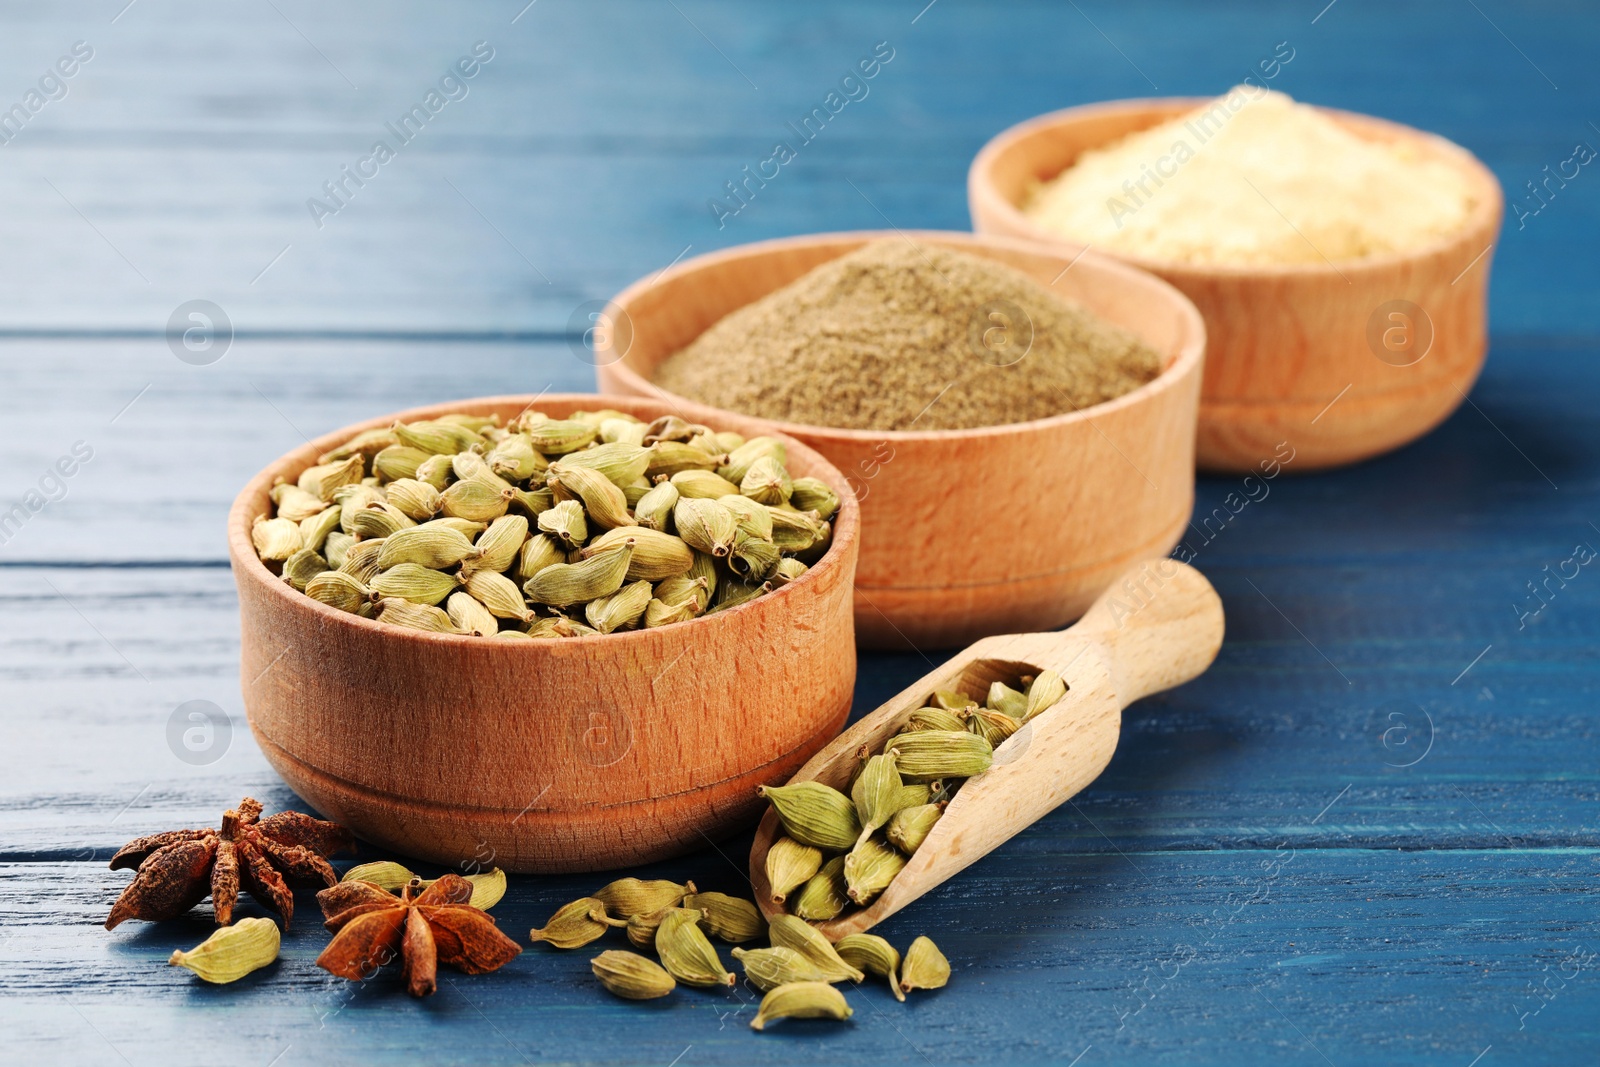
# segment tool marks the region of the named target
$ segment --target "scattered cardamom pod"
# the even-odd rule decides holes
[[[752,1029],[763,1030],[769,1020],[781,1018],[794,1018],[848,1020],[853,1013],[843,995],[831,985],[819,982],[796,982],[777,987],[765,995],[751,1024]]]
[[[815,781],[807,781],[784,786],[763,786],[757,792],[771,802],[790,837],[802,843],[829,850],[839,851],[852,848],[862,831],[854,802],[839,791]]]
[[[824,982],[824,976],[814,963],[795,950],[785,947],[770,947],[753,949],[734,948],[731,955],[743,965],[746,979],[759,990],[766,992],[783,985],[798,982]]]
[[[277,922],[264,916],[238,919],[233,925],[220,927],[198,946],[188,951],[174,951],[169,959],[169,965],[186,967],[207,982],[218,984],[230,983],[273,962],[279,956],[280,934]]]
[[[625,933],[629,941],[637,947],[649,950],[654,947],[656,933],[663,918],[674,906],[668,906],[648,914],[636,914],[629,917],[625,929]]]
[[[756,939],[766,932],[766,924],[753,902],[718,892],[690,893],[683,900],[683,908],[701,911],[700,925],[710,935],[724,942],[738,944]]]
[[[947,985],[951,972],[950,963],[930,938],[920,935],[912,943],[905,955],[901,972],[900,987],[903,992],[909,992],[915,989],[936,989]]]
[[[604,988],[621,998],[637,1000],[655,999],[669,994],[677,986],[674,978],[657,963],[635,953],[621,950],[609,950],[599,954],[591,962],[591,970]]]
[[[791,948],[803,955],[823,973],[825,981],[862,981],[865,977],[863,972],[843,960],[825,936],[804,920],[792,915],[778,915],[769,923],[768,934],[772,945]]]
[[[841,938],[835,945],[835,949],[846,962],[868,973],[887,978],[889,986],[897,1000],[904,1001],[906,996],[899,986],[898,971],[900,955],[887,940],[877,935],[866,933],[854,933]]]
[[[353,866],[339,879],[344,882],[363,881],[376,885],[385,890],[392,892],[409,883],[416,875],[401,864],[391,861],[377,861]]]
[[[571,902],[558,909],[542,928],[530,930],[530,940],[536,943],[543,941],[558,949],[572,949],[584,946],[599,938],[612,926],[627,925],[624,921],[611,920],[603,903],[596,898],[586,897]]]
[[[702,914],[694,909],[671,908],[662,919],[656,934],[655,947],[663,965],[672,976],[685,984],[706,988],[735,985],[738,977],[724,968],[716,951],[698,924]]]
[[[645,880],[629,877],[610,882],[594,893],[593,898],[599,900],[610,914],[626,916],[654,913],[666,908],[679,906],[687,895],[696,893],[694,883],[679,884],[668,880]]]
[[[779,836],[772,843],[766,857],[765,868],[774,903],[783,903],[793,890],[803,885],[820,870],[823,860],[822,851],[815,846],[802,843],[786,836]]]

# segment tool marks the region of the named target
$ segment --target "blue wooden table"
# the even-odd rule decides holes
[[[1600,178],[1588,168],[1536,200],[1527,186],[1600,137],[1595,11],[1577,2],[1106,3],[834,2],[794,5],[636,0],[354,5],[98,1],[6,6],[0,42],[0,279],[0,512],[26,505],[0,541],[0,1057],[9,1062],[166,1064],[457,1063],[467,1064],[1012,1063],[1593,1063],[1600,1043],[1597,764],[1600,760],[1600,332],[1595,325]],[[588,954],[532,949],[492,977],[446,976],[436,998],[413,1003],[390,978],[350,985],[312,966],[325,941],[305,896],[278,964],[230,988],[207,988],[163,961],[208,932],[204,909],[177,923],[99,928],[127,874],[105,869],[114,848],[139,833],[210,822],[243,794],[296,806],[248,736],[238,690],[236,605],[224,553],[224,509],[247,475],[307,437],[383,411],[460,396],[593,387],[573,330],[589,303],[680,257],[767,236],[827,229],[967,226],[963,178],[973,152],[998,129],[1044,110],[1106,98],[1221,92],[1283,43],[1294,52],[1274,83],[1299,98],[1410,122],[1466,144],[1500,175],[1511,209],[1494,264],[1491,359],[1468,404],[1426,441],[1351,470],[1282,480],[1193,549],[1228,610],[1228,643],[1202,679],[1130,709],[1116,759],[1092,788],[883,929],[898,944],[930,932],[956,968],[949,988],[897,1005],[878,984],[849,990],[853,1022],[751,1033],[752,992],[683,992],[643,1007],[612,1000],[588,977]],[[730,217],[709,204],[878,47],[893,59],[761,193]],[[597,879],[517,877],[495,915],[518,937]],[[734,839],[653,871],[737,892],[748,840]],[[911,655],[863,658],[856,709],[867,710],[928,668]],[[194,300],[215,304],[229,324],[200,357],[168,342]],[[174,709],[193,699],[217,705],[216,731],[198,753],[170,739]],[[1198,507],[1209,514],[1235,483],[1203,478]]]

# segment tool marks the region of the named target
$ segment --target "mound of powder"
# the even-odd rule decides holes
[[[716,407],[777,420],[840,428],[879,430],[963,429],[1027,421],[1079,410],[1121,396],[1156,377],[1163,357],[1129,333],[1060,298],[1016,269],[966,253],[892,238],[877,241],[820,266],[785,287],[726,316],[659,367],[654,380],[665,389]]]
[[[1411,143],[1381,143],[1362,139],[1325,115],[1278,92],[1243,86],[1188,114],[1084,154],[1058,177],[1031,190],[1022,210],[1042,230],[1110,252],[1192,264],[1233,265],[1323,264],[1415,249],[1462,228],[1474,203],[1471,188],[1461,167]]]

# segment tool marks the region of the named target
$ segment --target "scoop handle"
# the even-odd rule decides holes
[[[1095,601],[1079,622],[1063,633],[1064,638],[1093,641],[1105,650],[1108,667],[1122,707],[1143,697],[1184,683],[1200,675],[1214,660],[1222,644],[1225,626],[1222,602],[1208,580],[1195,569],[1173,558],[1148,561],[1124,573]]]

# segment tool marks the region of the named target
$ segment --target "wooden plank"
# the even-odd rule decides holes
[[[202,915],[168,925],[127,924],[108,935],[98,923],[127,874],[71,862],[0,867],[0,911],[5,923],[7,1047],[17,1059],[205,1065],[225,1061],[303,1063],[391,1058],[477,1064],[815,1063],[1041,1063],[1145,1061],[1177,1056],[1194,1063],[1320,1062],[1468,1063],[1488,1045],[1505,1062],[1558,1062],[1592,1049],[1597,1037],[1591,885],[1597,872],[1596,850],[1399,852],[1336,847],[1199,853],[1121,852],[1025,834],[998,856],[887,922],[881,931],[902,949],[916,934],[932,933],[954,964],[949,988],[896,1004],[878,980],[844,990],[856,1013],[845,1026],[780,1024],[765,1036],[749,1032],[755,994],[684,989],[647,1006],[620,1002],[601,991],[588,973],[588,958],[620,937],[571,953],[533,947],[492,977],[441,972],[440,993],[426,1004],[410,1003],[390,972],[358,986],[331,978],[312,965],[326,940],[304,895],[278,964],[231,987],[208,988],[164,960],[209,932]],[[494,915],[518,937],[561,903],[594,888],[594,878],[516,878]],[[651,871],[738,891],[739,879],[712,854]],[[1548,977],[1548,1000],[1533,994]]]
[[[1113,97],[1221,92],[1286,39],[1296,54],[1272,84],[1314,102],[1369,111],[1436,130],[1480,152],[1515,196],[1594,136],[1581,109],[1600,76],[1566,45],[1576,8],[1564,4],[1518,15],[1514,46],[1476,15],[1452,27],[1450,47],[1429,47],[1441,29],[1428,6],[1390,8],[1382,35],[1338,9],[1318,20],[1246,3],[1196,21],[1172,3],[1147,7],[1030,5],[1001,20],[982,7],[945,0],[912,23],[906,5],[834,3],[751,18],[727,3],[535,5],[514,26],[500,5],[394,5],[379,13],[288,4],[259,10],[137,6],[111,24],[99,5],[51,5],[9,32],[0,57],[19,95],[75,40],[89,40],[96,57],[1,150],[0,193],[13,208],[0,218],[0,244],[51,252],[0,262],[0,326],[12,329],[115,328],[159,333],[178,304],[198,296],[218,302],[240,328],[563,330],[578,303],[607,296],[679,255],[764,237],[819,230],[896,226],[967,229],[964,170],[981,143],[1009,123],[1058,107]],[[1519,230],[1514,217],[1498,252],[1494,312],[1501,328],[1559,333],[1600,277],[1580,235],[1600,220],[1594,193],[1577,179]],[[467,91],[318,229],[306,204],[480,38],[497,50]],[[706,202],[770,151],[881,40],[896,56],[739,215],[720,228]],[[1500,79],[1462,77],[1463,69],[1505,72]],[[595,39],[590,23],[627,29]],[[1558,93],[1516,49],[1564,88]]]

